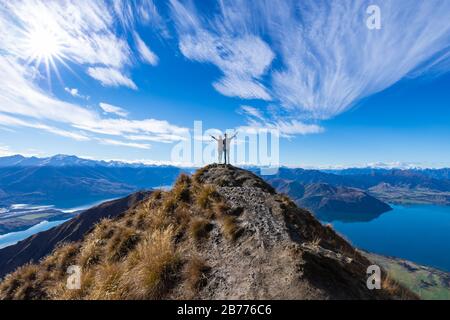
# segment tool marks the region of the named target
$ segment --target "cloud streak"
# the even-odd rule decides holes
[[[217,1],[216,10],[199,13],[191,2],[172,0],[172,14],[177,24],[181,52],[191,60],[215,64],[225,74],[223,78],[214,83],[214,87],[224,95],[246,98],[270,99],[299,119],[328,119],[348,110],[362,99],[381,91],[406,78],[417,77],[429,72],[440,73],[450,70],[450,25],[447,20],[450,13],[450,2],[437,0],[421,1],[398,0],[394,1],[323,1],[314,0],[296,1],[292,0],[278,1],[262,0],[258,1],[226,0]],[[369,30],[366,25],[367,7],[373,4],[380,5],[382,30]],[[279,63],[273,65],[275,58]]]
[[[141,38],[138,33],[135,32],[134,35],[135,40],[138,51],[140,56],[143,61],[151,65],[156,66],[158,63],[159,59],[157,55],[149,48]]]
[[[128,116],[128,112],[122,108],[107,103],[101,102],[100,101],[99,106],[103,111],[104,113],[108,114],[108,113],[117,115],[118,116],[123,117],[127,117]]]
[[[183,55],[190,60],[216,65],[223,72],[223,77],[212,84],[214,88],[225,96],[238,97],[246,99],[254,99],[271,100],[270,94],[266,87],[261,83],[261,79],[266,73],[274,58],[274,54],[269,46],[257,35],[244,33],[235,34],[224,24],[217,20],[209,21],[200,17],[195,8],[184,6],[177,0],[171,0],[172,13],[179,35],[179,48]]]
[[[135,83],[128,77],[118,70],[113,68],[99,67],[88,67],[87,73],[93,78],[99,81],[104,86],[110,86],[114,87],[125,86],[130,88],[134,90],[138,89]]]
[[[158,141],[166,142],[169,135],[173,141],[184,139],[187,128],[177,126],[163,120],[151,119],[145,119],[141,120],[105,117],[90,109],[60,100],[45,93],[34,83],[27,69],[14,59],[0,56],[0,73],[4,76],[0,77],[0,124],[15,127],[26,127],[41,130],[80,141],[96,140],[90,137],[94,134],[120,137],[128,135],[138,135]],[[127,112],[112,105],[104,105],[102,106],[109,111],[122,116]],[[108,140],[110,144],[134,147],[143,149],[145,145],[134,142],[138,139],[129,139],[133,141],[126,145],[112,142]],[[66,129],[60,129],[63,125]],[[112,139],[103,137],[105,139]]]

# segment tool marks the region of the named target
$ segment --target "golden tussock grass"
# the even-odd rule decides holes
[[[202,217],[196,217],[191,220],[188,231],[189,231],[189,235],[194,241],[198,241],[206,237],[207,237],[209,231],[211,226],[210,221]]]
[[[218,193],[214,187],[210,185],[206,185],[201,187],[200,187],[198,191],[197,190],[196,200],[196,204],[202,209],[211,209],[213,205],[213,203],[217,200],[219,196]]]
[[[195,255],[189,259],[189,260],[186,264],[184,271],[184,276],[188,287],[193,294],[197,293],[198,291],[206,285],[207,281],[207,275],[211,268],[207,264],[204,259],[200,258],[199,256]]]
[[[222,232],[227,239],[231,241],[235,241],[238,237],[240,232],[240,229],[237,223],[237,219],[235,216],[225,215],[220,218],[220,221]]]
[[[117,228],[114,234],[108,243],[106,249],[106,253],[110,261],[117,261],[126,256],[129,251],[133,249],[139,240],[139,235],[135,231],[135,230],[130,228],[120,226],[122,227]]]
[[[134,299],[158,299],[163,297],[165,293],[169,290],[175,279],[180,263],[180,257],[175,248],[173,241],[174,233],[173,228],[169,228],[165,230],[156,230],[145,239],[139,243],[135,251],[132,252],[129,261],[129,275],[126,279],[127,285],[130,293],[128,297]]]
[[[191,189],[190,191],[191,183],[191,177],[186,174],[181,174],[175,183],[175,184],[171,192],[175,201],[178,203],[179,202],[190,202],[191,198]]]

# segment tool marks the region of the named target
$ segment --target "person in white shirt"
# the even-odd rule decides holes
[[[213,136],[211,136],[213,139],[217,141],[218,153],[218,163],[220,163],[222,162],[222,158],[224,151],[224,140],[220,134],[217,138]],[[225,161],[226,163],[226,158]],[[226,134],[225,135],[226,137]]]

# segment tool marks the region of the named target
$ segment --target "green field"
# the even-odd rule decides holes
[[[21,216],[20,215],[20,219],[27,220],[32,220],[44,218],[50,215],[49,213],[39,213],[41,214],[35,213],[37,214],[32,214]]]
[[[372,261],[386,270],[392,278],[396,280],[420,296],[423,300],[450,300],[450,273],[445,272],[429,267],[418,265],[412,262],[403,259],[387,257],[368,253],[363,253]]]

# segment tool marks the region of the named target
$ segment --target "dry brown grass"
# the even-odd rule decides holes
[[[198,241],[206,237],[207,237],[209,231],[211,226],[210,221],[202,217],[196,217],[191,220],[188,231],[189,231],[189,235],[194,241]]]
[[[404,287],[398,282],[391,277],[390,275],[385,273],[382,278],[381,285],[381,289],[390,296],[393,297],[391,296],[397,297],[397,299],[403,300],[416,299],[420,299],[417,295],[413,293],[409,290]]]
[[[228,205],[224,202],[223,201],[219,201],[214,204],[214,212],[216,217],[219,218],[220,218],[229,214],[230,213],[230,209]]]
[[[75,264],[77,255],[79,253],[80,245],[79,243],[64,243],[59,245],[54,249],[53,253],[45,258],[42,262],[41,267],[44,267],[41,269],[46,271],[51,272],[52,277],[62,277],[66,272],[67,268],[71,265]]]
[[[197,204],[200,208],[205,210],[212,209],[213,203],[217,200],[219,196],[216,190],[213,186],[209,185],[205,185],[207,186],[202,186],[198,192],[197,191],[196,202]]]
[[[185,174],[181,174],[178,178],[171,192],[175,201],[178,203],[181,202],[190,202],[191,200],[191,189],[190,191],[191,183],[191,177]]]
[[[320,237],[316,236],[317,237],[314,237],[310,244],[311,244],[312,247],[319,247],[321,243],[322,239]]]
[[[80,266],[84,268],[88,268],[100,262],[100,260],[103,255],[103,251],[101,245],[101,240],[96,239],[92,237],[88,237],[82,247],[78,260]]]
[[[237,219],[235,216],[225,215],[220,218],[220,221],[222,232],[227,239],[231,241],[235,241],[238,237],[240,232],[240,229],[237,223]]]
[[[139,236],[134,229],[120,226],[114,233],[114,234],[108,243],[106,247],[106,255],[110,261],[117,261],[123,258],[127,255],[129,251],[133,249],[139,240]]]
[[[126,276],[127,287],[129,288],[129,292],[128,298],[137,299],[160,299],[171,287],[176,277],[177,271],[180,264],[180,257],[174,245],[173,240],[174,232],[172,227],[165,230],[156,230],[139,244],[130,258],[128,276]]]
[[[124,215],[113,219],[104,219],[97,223],[83,241],[61,245],[39,263],[25,266],[19,269],[0,284],[0,298],[16,299],[160,299],[169,295],[174,285],[182,280],[185,275],[191,289],[195,290],[201,287],[208,267],[199,259],[183,258],[189,251],[190,240],[198,241],[206,237],[213,226],[211,219],[214,211],[220,211],[222,228],[228,239],[235,239],[238,230],[233,217],[224,217],[228,210],[226,205],[222,203],[216,206],[220,198],[214,188],[194,185],[188,175],[181,175],[171,192],[154,192],[151,197]],[[71,265],[79,265],[82,269],[81,289],[73,290],[66,289],[67,269]],[[186,273],[180,272],[184,264]]]
[[[45,299],[46,295],[42,287],[36,285],[40,269],[37,265],[28,264],[19,268],[13,273],[6,277],[0,286],[0,292],[2,292],[1,299],[12,300],[25,300],[30,299],[33,297],[38,297],[41,299]]]
[[[211,268],[206,264],[205,260],[196,255],[191,257],[185,266],[184,275],[188,287],[194,295],[206,285],[207,281],[207,275]]]

